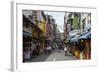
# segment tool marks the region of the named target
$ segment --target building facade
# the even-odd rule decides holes
[[[90,58],[91,54],[90,55],[91,52],[91,46],[90,48],[91,42],[90,44],[91,40],[91,37],[88,37],[92,34],[88,34],[91,32],[91,14],[89,13],[80,13],[76,12],[78,13],[74,12],[65,12],[64,19],[64,36],[65,42],[69,42],[69,39],[71,41],[70,44],[71,45],[70,48],[71,53],[77,57],[79,59],[90,59],[91,57]],[[87,33],[88,35],[86,38]],[[81,39],[78,38],[82,37],[81,38]],[[81,48],[80,46],[81,44]]]

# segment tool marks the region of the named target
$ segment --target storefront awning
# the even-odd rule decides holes
[[[32,37],[32,33],[25,31],[24,30],[23,35]]]
[[[91,32],[87,32],[87,33],[80,36],[79,39],[84,39],[91,38]]]
[[[77,35],[71,39],[70,38],[70,42],[78,42],[78,39],[79,35]]]

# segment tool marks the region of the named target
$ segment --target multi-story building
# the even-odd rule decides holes
[[[87,30],[91,27],[91,14],[89,13],[82,13],[81,16],[81,32],[83,32]]]
[[[31,59],[32,47],[32,30],[34,25],[33,24],[35,23],[31,22],[32,21],[28,18],[28,14],[31,14],[28,12],[23,11],[23,62],[27,60],[27,59]]]
[[[74,42],[71,44],[73,47],[73,43],[74,43],[74,47],[71,49],[71,52],[78,58],[83,59],[87,59],[92,58],[90,56],[91,50],[91,46],[90,48],[91,43],[90,45],[91,37],[89,39],[89,36],[91,36],[90,29],[91,31],[90,27],[91,29],[91,14],[89,13],[82,13],[76,12],[78,13],[74,12],[65,12],[64,21],[64,37],[66,42],[68,41],[66,39],[70,38],[73,39],[69,41]],[[86,37],[88,37],[87,39],[84,35],[86,34],[84,33],[88,33],[90,34]],[[79,45],[86,46],[83,48],[78,46],[81,46]],[[79,40],[80,36],[82,36],[81,40],[80,38]],[[73,36],[73,38],[70,37]],[[82,57],[81,55],[82,53]],[[78,45],[75,45],[76,44]],[[76,47],[78,48],[75,48]]]
[[[78,32],[78,34],[80,34],[84,31],[90,28],[91,24],[91,20],[90,17],[91,19],[91,14],[89,13],[83,13],[69,12],[65,12],[64,21],[64,35],[65,39],[67,39],[69,35],[69,32],[75,30],[79,31]]]
[[[53,16],[49,15],[46,15],[47,23],[47,28],[46,26],[47,30],[47,33],[46,31],[48,39],[50,42],[54,42],[55,40],[56,35],[55,37],[56,34],[56,31],[57,27],[55,22],[55,18],[54,20]]]
[[[41,11],[37,10],[39,11],[35,10],[23,10],[23,33],[26,37],[26,33],[24,32],[27,32],[27,36],[28,35],[32,37],[30,38],[31,37],[23,38],[23,44],[26,39],[30,40],[31,44],[30,45],[31,49],[30,52],[32,53],[34,51],[36,55],[37,53],[37,55],[43,52],[45,47],[45,40],[46,34],[45,36],[46,30],[46,18],[43,12],[44,11]],[[34,47],[31,45],[36,45]],[[30,53],[29,55],[31,55]],[[24,46],[23,47],[24,49]]]
[[[40,53],[43,53],[45,49],[47,36],[46,35],[46,17],[43,11],[37,10],[36,17],[37,15],[36,19],[37,17],[36,21],[37,19],[37,24],[38,28],[43,32],[41,34],[40,32],[39,38],[41,41],[41,48],[40,46],[41,50],[40,48]]]

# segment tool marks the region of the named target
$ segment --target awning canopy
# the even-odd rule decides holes
[[[71,39],[70,38],[70,42],[78,42],[78,39],[79,35],[77,35]]]
[[[25,31],[24,30],[23,35],[32,37],[32,33]]]
[[[86,32],[80,35],[77,35],[72,38],[67,39],[72,43],[78,42],[79,40],[84,39],[88,39],[89,38],[90,40],[91,36],[91,32],[89,31],[90,32]]]
[[[86,39],[91,38],[91,32],[88,32],[84,34],[79,37],[79,39]]]

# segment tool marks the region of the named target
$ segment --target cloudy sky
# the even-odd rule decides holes
[[[60,32],[63,32],[64,18],[64,12],[58,12],[48,11],[44,11],[45,14],[52,15],[55,20],[56,24],[57,24],[57,28],[58,28]]]

